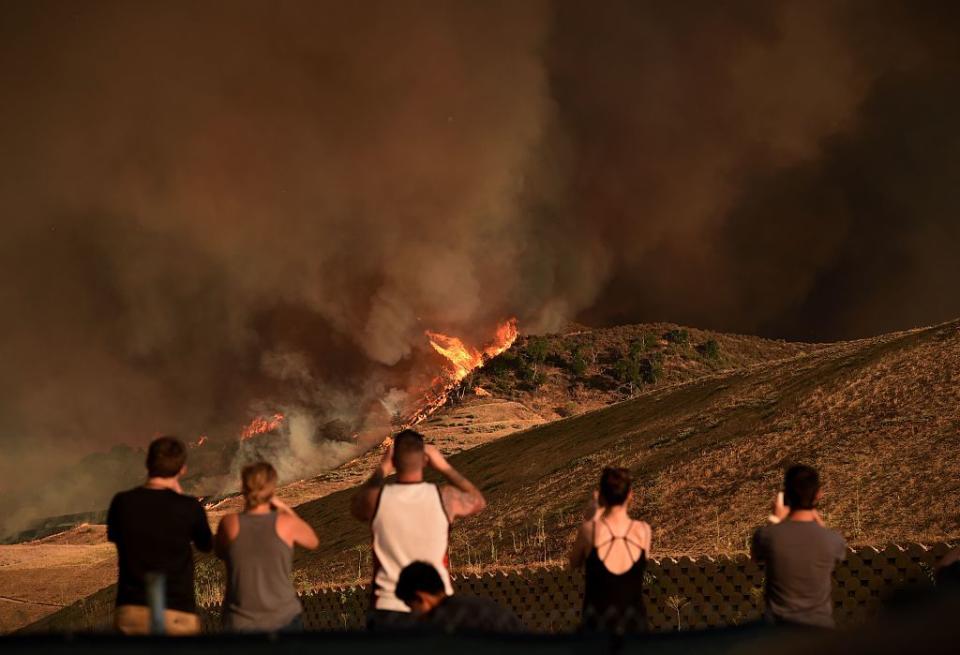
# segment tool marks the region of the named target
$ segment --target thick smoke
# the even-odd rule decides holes
[[[628,3],[561,3],[558,24],[577,27],[555,32],[549,68],[572,164],[563,207],[580,223],[591,221],[592,240],[609,253],[609,272],[600,292],[586,304],[580,317],[588,323],[605,324],[664,319],[707,327],[806,340],[854,338],[946,320],[960,315],[960,296],[952,291],[960,279],[960,222],[957,218],[960,151],[952,117],[960,107],[960,70],[956,34],[960,24],[958,8],[934,2],[847,2]]]
[[[844,338],[940,320],[960,312],[957,206],[960,170],[954,117],[960,107],[955,15],[924,3],[803,2],[643,3],[623,2],[345,3],[278,2],[34,2],[5,7],[0,26],[0,196],[4,212],[0,253],[0,433],[6,453],[0,464],[0,490],[26,489],[77,454],[123,442],[142,446],[156,431],[232,439],[253,412],[282,409],[297,418],[286,426],[289,477],[347,456],[342,445],[317,440],[332,423],[348,431],[378,425],[404,392],[437,364],[422,338],[426,328],[453,333],[479,344],[509,315],[530,331],[555,329],[573,318],[597,324],[656,319],[797,338]]]

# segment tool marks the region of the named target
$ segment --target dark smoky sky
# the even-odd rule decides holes
[[[0,488],[24,483],[76,453],[122,441],[143,444],[154,432],[229,433],[261,407],[299,405],[322,417],[355,420],[392,388],[405,389],[427,352],[423,329],[447,331],[480,343],[501,319],[515,315],[529,332],[556,329],[572,319],[595,325],[660,320],[795,339],[843,339],[946,320],[959,314],[960,64],[957,47],[960,14],[949,2],[790,2],[91,2],[7,2],[0,11],[0,308],[0,436],[8,447],[0,465]]]

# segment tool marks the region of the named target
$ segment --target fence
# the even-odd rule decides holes
[[[732,556],[650,560],[644,582],[649,624],[652,631],[688,630],[747,623],[760,618],[763,601],[763,572],[744,555]],[[952,547],[944,543],[929,547],[917,544],[891,545],[879,550],[870,546],[851,551],[835,572],[833,598],[838,626],[862,624],[896,588],[933,586],[933,564]],[[532,632],[563,632],[577,628],[582,600],[582,575],[558,568],[541,568],[509,573],[454,577],[457,593],[485,596],[514,611]],[[362,629],[370,591],[362,586],[327,589],[301,596],[307,630],[324,631]],[[30,627],[30,631],[82,631],[107,629],[111,623],[112,595],[104,593],[76,604]],[[206,632],[219,630],[219,607],[203,607],[200,613]]]

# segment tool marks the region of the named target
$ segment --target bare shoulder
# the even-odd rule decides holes
[[[649,539],[652,531],[650,525],[646,522],[642,520],[635,520],[631,527],[631,531],[634,535],[645,539]]]
[[[293,528],[297,522],[295,517],[292,515],[284,513],[277,513],[276,522],[276,526],[277,530],[287,532],[293,529]]]
[[[292,545],[297,529],[297,522],[295,517],[291,515],[283,513],[278,513],[276,520],[275,529],[277,536],[290,545]]]

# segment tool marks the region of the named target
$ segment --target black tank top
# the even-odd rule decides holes
[[[603,629],[618,632],[640,632],[646,630],[646,614],[643,596],[643,579],[646,567],[646,553],[641,546],[630,538],[631,523],[624,535],[616,535],[604,520],[604,525],[612,538],[592,547],[585,564],[585,589],[582,621],[584,629],[593,630]],[[620,574],[611,573],[603,563],[616,543],[621,541],[633,559],[634,553],[639,553],[631,568]],[[596,522],[594,522],[594,543],[596,539]],[[599,554],[603,548],[603,557]]]

